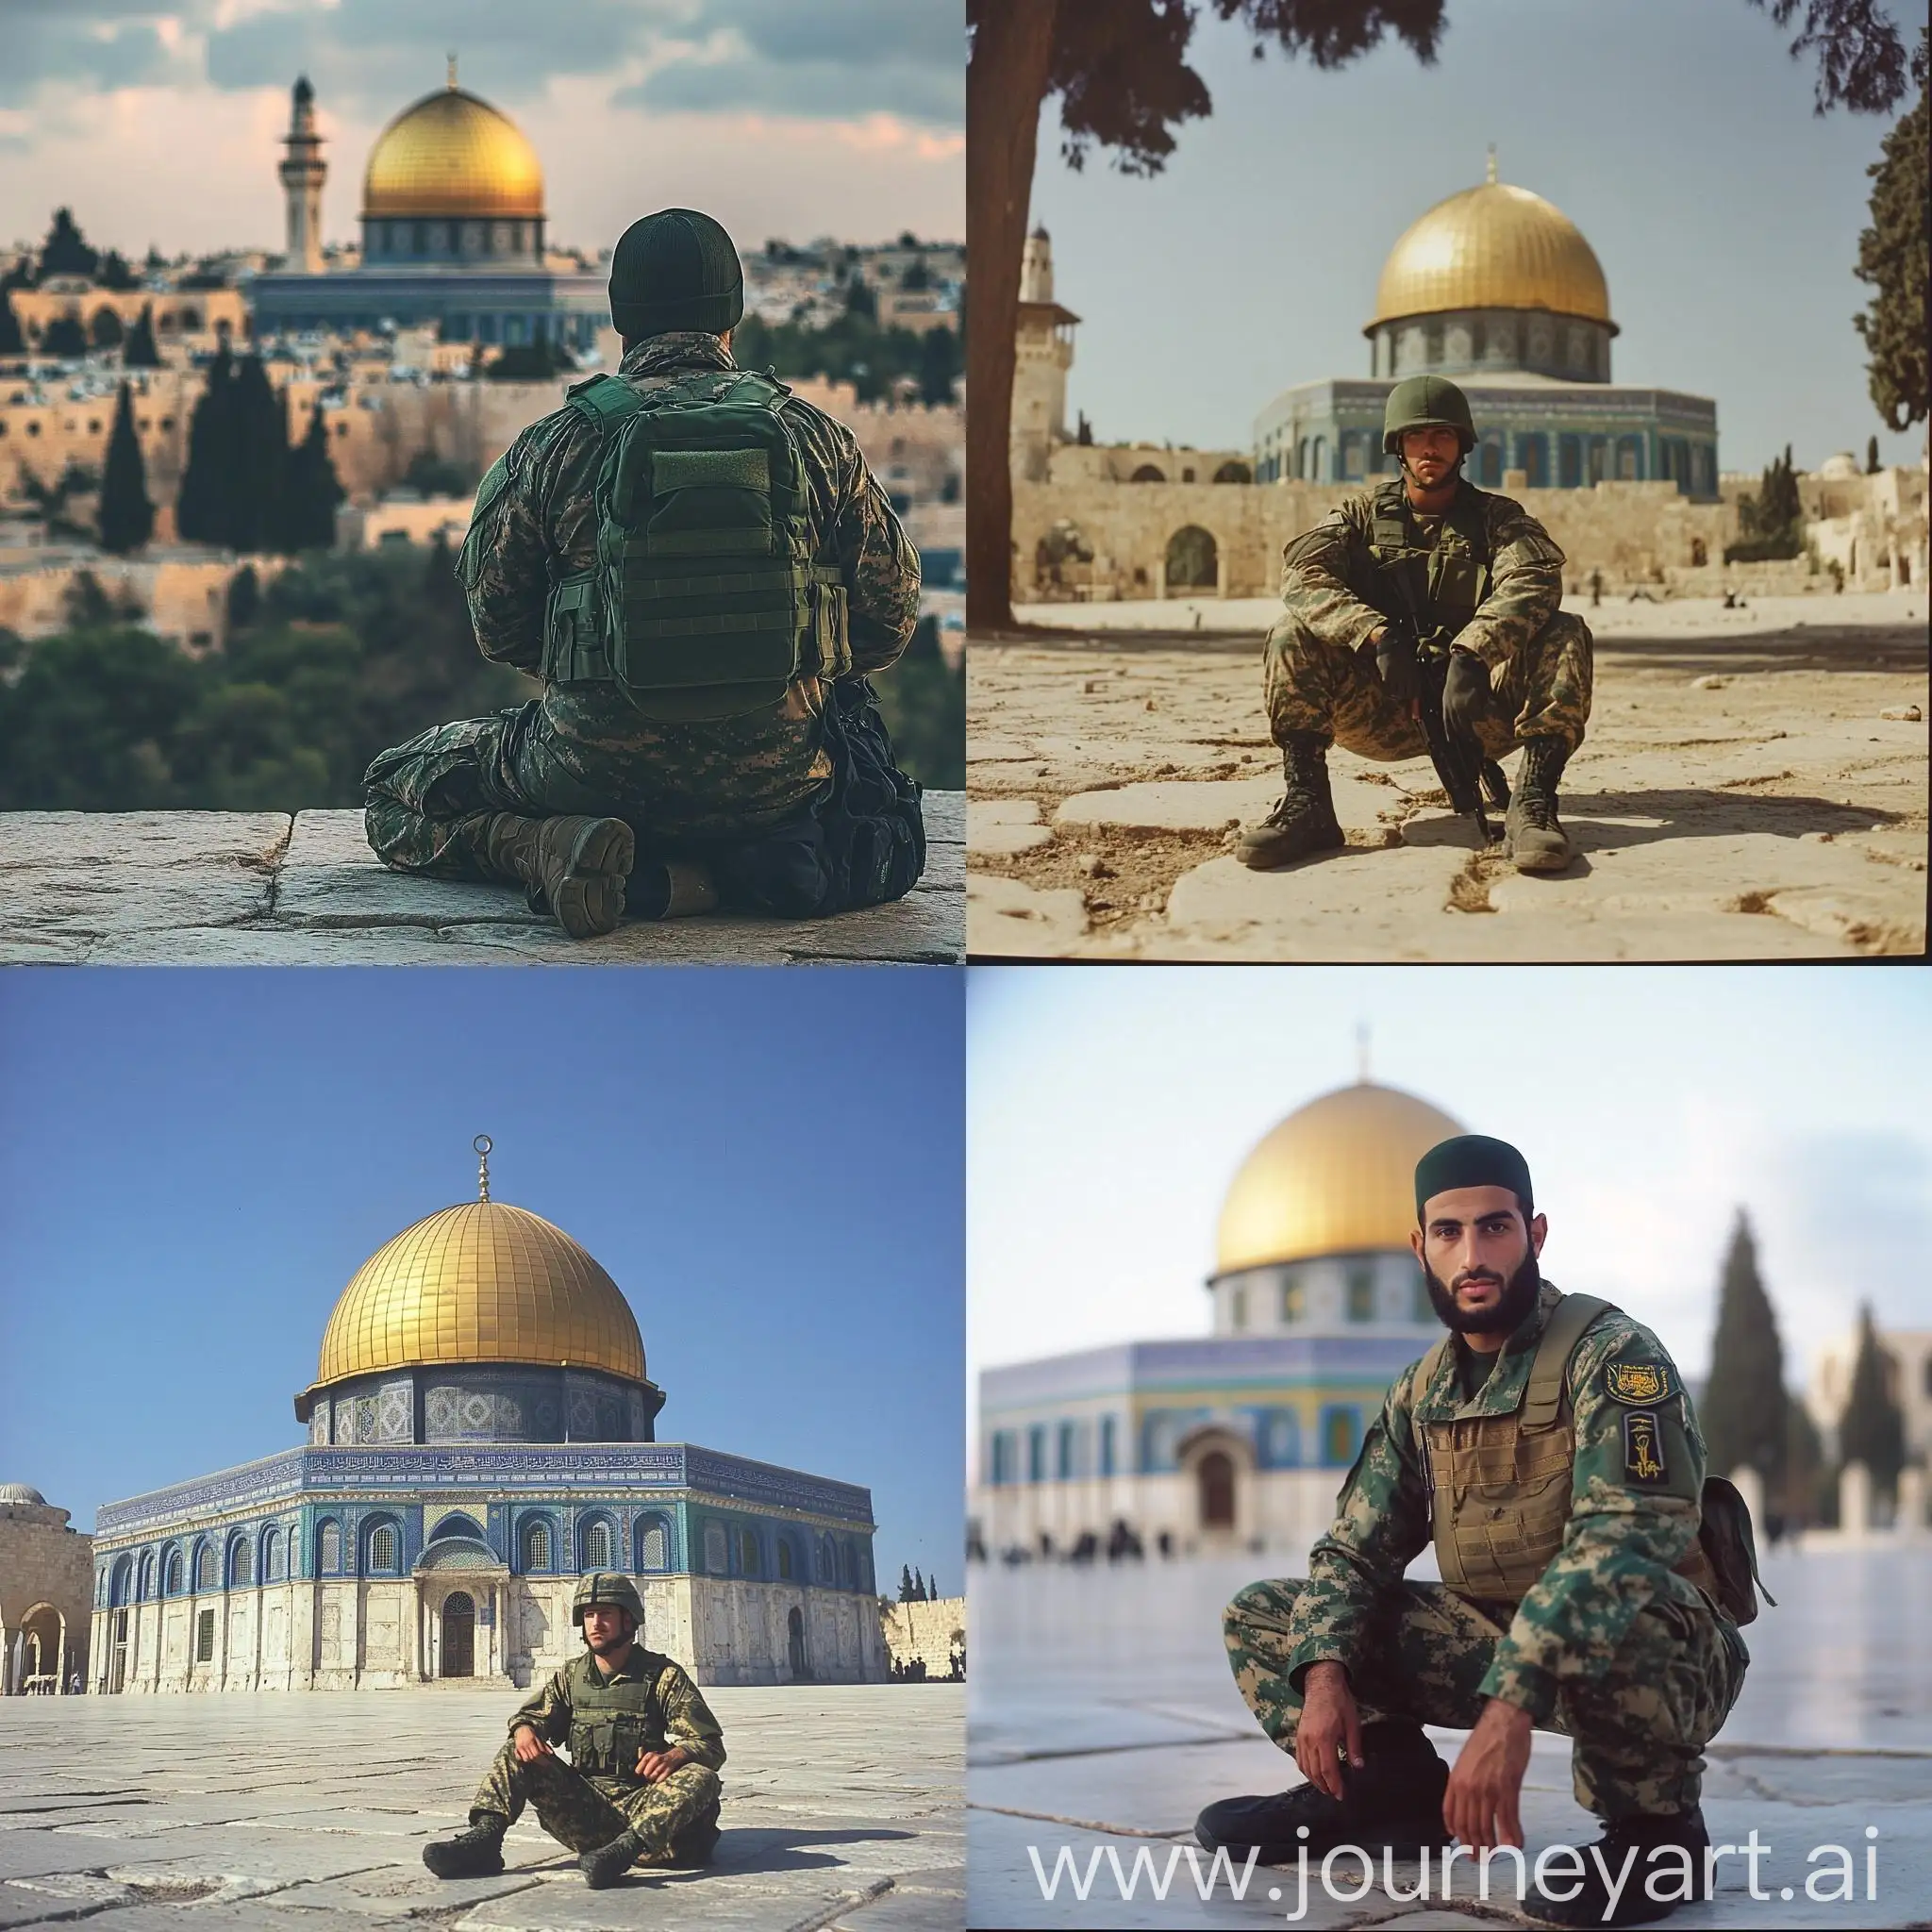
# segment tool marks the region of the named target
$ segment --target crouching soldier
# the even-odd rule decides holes
[[[509,1740],[493,1761],[472,1804],[469,1828],[449,1840],[425,1845],[424,1863],[441,1878],[491,1875],[503,1872],[502,1840],[508,1827],[531,1803],[544,1830],[575,1852],[589,1887],[608,1887],[633,1864],[702,1864],[717,1843],[721,1768],[725,1757],[720,1725],[681,1666],[634,1641],[642,1609],[633,1583],[625,1575],[600,1573],[583,1578],[575,1596],[572,1620],[582,1626],[587,1651],[556,1674],[511,1716]],[[552,1748],[567,1743],[568,1765]]]

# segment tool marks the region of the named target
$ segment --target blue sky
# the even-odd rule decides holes
[[[1257,409],[1290,383],[1369,373],[1365,338],[1380,265],[1398,236],[1430,205],[1482,179],[1488,143],[1497,144],[1502,177],[1544,194],[1577,224],[1602,261],[1620,334],[1612,348],[1615,379],[1714,396],[1724,467],[1756,472],[1790,441],[1802,466],[1878,435],[1888,460],[1917,461],[1924,432],[1885,433],[1866,394],[1861,341],[1851,324],[1872,292],[1851,274],[1886,118],[1812,114],[1813,59],[1790,59],[1785,32],[1742,0],[1452,0],[1439,63],[1424,70],[1404,47],[1387,47],[1338,74],[1250,56],[1248,35],[1202,8],[1191,57],[1215,100],[1211,118],[1182,124],[1166,173],[1149,181],[1121,176],[1096,150],[1077,175],[1061,162],[1056,106],[1043,115],[1032,213],[1053,235],[1058,298],[1081,316],[1068,409],[1084,408],[1099,438],[1246,446]],[[1894,0],[1914,36],[1926,9]]]
[[[322,1330],[336,1297],[369,1253],[428,1211],[475,1196],[475,1134],[493,1136],[492,1195],[546,1216],[580,1241],[622,1287],[639,1319],[652,1378],[669,1392],[658,1433],[872,1488],[881,1580],[914,1562],[959,1589],[962,1468],[962,988],[958,974],[905,971],[93,971],[0,977],[0,1480],[29,1481],[87,1528],[97,1504],[298,1444],[291,1396],[313,1379]]]
[[[1872,1299],[1881,1326],[1932,1328],[1932,1135],[1924,1102],[1924,1068],[1932,1062],[1932,981],[1921,968],[1595,968],[974,969],[969,993],[969,1361],[974,1369],[1103,1341],[1207,1333],[1216,1217],[1228,1184],[1251,1147],[1284,1115],[1356,1076],[1357,1024],[1370,1026],[1372,1074],[1524,1149],[1551,1227],[1543,1266],[1562,1288],[1606,1295],[1654,1327],[1690,1376],[1707,1368],[1720,1263],[1738,1208],[1750,1211],[1792,1383],[1801,1381],[1812,1346],[1847,1331],[1860,1297]]]

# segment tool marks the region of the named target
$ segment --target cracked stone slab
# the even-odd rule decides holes
[[[974,855],[1011,856],[1052,843],[1052,830],[1041,824],[1038,801],[1022,798],[985,798],[971,800],[968,808],[968,851]]]
[[[378,862],[368,842],[361,811],[318,808],[299,813],[277,882],[275,919],[277,925],[334,927],[408,926],[437,927],[501,923],[530,926],[545,923],[543,916],[529,911],[520,887],[462,881],[426,880],[389,870]]]
[[[1058,954],[1075,950],[1087,934],[1088,919],[1082,893],[1070,888],[1042,890],[993,874],[969,874],[967,899],[968,947],[974,958],[1021,957]]]
[[[1092,824],[1144,831],[1221,830],[1259,821],[1282,798],[1283,782],[1278,774],[1219,780],[1154,780],[1127,784],[1115,789],[1078,793],[1065,800],[1055,816],[1060,826]],[[1408,796],[1396,782],[1379,783],[1336,767],[1331,773],[1331,787],[1338,818],[1352,843],[1378,845],[1387,841]]]

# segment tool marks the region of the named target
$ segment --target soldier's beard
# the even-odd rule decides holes
[[[1453,1332],[1467,1334],[1511,1333],[1533,1308],[1541,1285],[1538,1258],[1533,1246],[1507,1283],[1493,1310],[1464,1310],[1457,1305],[1453,1288],[1444,1284],[1424,1260],[1423,1266],[1429,1296],[1438,1318]],[[1492,1275],[1473,1272],[1457,1276],[1457,1286],[1474,1279],[1494,1279]]]

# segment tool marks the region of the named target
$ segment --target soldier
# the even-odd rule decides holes
[[[472,1801],[469,1828],[452,1839],[425,1845],[424,1862],[444,1879],[501,1874],[503,1836],[529,1802],[546,1832],[578,1853],[587,1886],[608,1887],[633,1864],[703,1863],[719,1839],[720,1769],[725,1758],[720,1725],[681,1666],[634,1641],[643,1612],[635,1587],[626,1575],[599,1573],[583,1578],[575,1591],[572,1620],[582,1626],[587,1651],[554,1675],[510,1717],[510,1739],[494,1759]],[[568,1766],[554,1754],[558,1743],[568,1743]]]
[[[437,726],[377,757],[365,775],[367,837],[385,865],[427,876],[519,882],[576,938],[610,932],[625,910],[649,919],[707,910],[718,904],[799,917],[899,897],[918,879],[924,857],[916,789],[896,771],[865,674],[891,666],[913,636],[920,588],[919,559],[848,430],[770,378],[737,369],[729,346],[743,306],[741,260],[725,229],[704,213],[670,208],[631,225],[611,257],[610,312],[625,346],[619,372],[572,386],[566,405],[522,433],[483,479],[458,565],[481,653],[542,679],[542,696],[501,714]]]
[[[1265,820],[1242,833],[1236,855],[1246,866],[1266,870],[1345,843],[1332,801],[1324,757],[1331,741],[1381,761],[1421,758],[1429,748],[1417,710],[1416,635],[1453,641],[1441,704],[1448,730],[1477,740],[1488,761],[1521,744],[1524,754],[1505,824],[1505,849],[1521,872],[1559,872],[1575,854],[1557,817],[1557,788],[1567,759],[1583,738],[1592,684],[1591,634],[1579,617],[1561,611],[1563,554],[1540,524],[1512,500],[1474,489],[1460,473],[1476,438],[1465,394],[1446,378],[1418,375],[1394,384],[1385,404],[1384,451],[1396,457],[1402,476],[1350,499],[1284,550],[1284,613],[1266,641],[1265,694],[1272,737],[1283,748],[1286,796]]]
[[[1755,1615],[1748,1538],[1704,1487],[1705,1449],[1678,1371],[1655,1335],[1604,1301],[1558,1292],[1539,1274],[1546,1230],[1522,1154],[1502,1141],[1465,1135],[1438,1144],[1417,1165],[1415,1251],[1446,1337],[1394,1381],[1339,1495],[1337,1520],[1310,1554],[1308,1578],[1259,1582],[1237,1595],[1224,1631],[1239,1689],[1273,1741],[1294,1756],[1307,1781],[1285,1793],[1210,1804],[1196,1824],[1202,1844],[1276,1863],[1348,1842],[1408,1855],[1447,1842],[1523,1846],[1518,1798],[1535,1727],[1571,1736],[1575,1796],[1606,1824],[1574,1900],[1526,1899],[1524,1907],[1557,1925],[1644,1924],[1707,1891],[1699,1754],[1735,1703],[1749,1658],[1732,1615]],[[1452,1773],[1424,1735],[1424,1723],[1470,1730]],[[1405,1570],[1433,1535],[1442,1583],[1405,1581]]]

